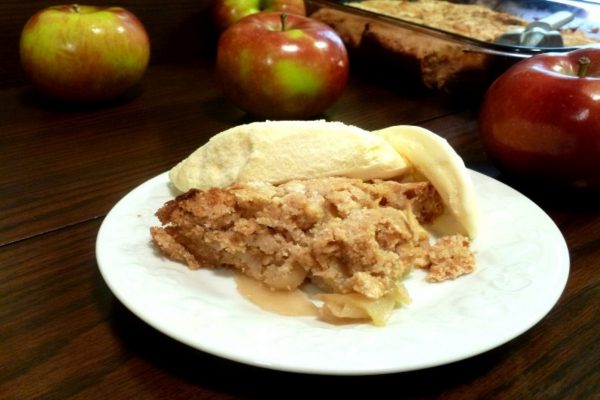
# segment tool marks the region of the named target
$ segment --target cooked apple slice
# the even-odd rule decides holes
[[[449,213],[437,227],[446,234],[448,230],[455,230],[472,238],[477,234],[478,206],[477,197],[471,179],[462,159],[445,139],[426,129],[416,126],[400,125],[386,128],[373,132],[386,140],[403,156],[410,162],[416,171],[432,183],[439,193]]]

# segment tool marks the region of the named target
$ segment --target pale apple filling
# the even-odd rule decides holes
[[[235,278],[239,293],[245,298],[264,310],[286,316],[310,316],[317,317],[326,322],[333,324],[340,324],[372,321],[373,325],[381,326],[385,325],[393,310],[398,306],[410,303],[411,299],[404,286],[399,285],[394,291],[380,298],[372,299],[356,293],[350,294],[320,293],[310,296],[299,288],[290,291],[286,290],[275,290],[258,281],[240,273],[236,273]],[[321,303],[320,308],[317,303]]]

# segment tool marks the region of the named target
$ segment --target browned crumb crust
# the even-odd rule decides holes
[[[460,4],[446,1],[434,0],[413,0],[409,1],[399,0],[368,0],[345,3],[350,6],[394,17],[419,24],[434,27],[444,31],[451,32],[485,41],[491,41],[500,35],[510,30],[519,28],[528,24],[527,20],[502,12],[495,11],[488,7],[476,4]]]
[[[150,228],[153,241],[165,255],[195,268],[231,267],[278,289],[294,289],[308,279],[327,290],[339,293],[359,293],[371,298],[378,298],[393,290],[404,275],[414,267],[423,268],[453,264],[447,257],[458,260],[457,254],[466,259],[470,253],[466,239],[450,239],[430,247],[428,234],[420,224],[430,222],[443,212],[440,196],[429,183],[400,183],[393,181],[376,181],[368,183],[356,179],[340,178],[323,178],[301,181],[292,181],[276,186],[261,182],[240,183],[226,189],[192,190],[165,204],[156,214],[163,226]],[[454,273],[442,273],[450,277]]]
[[[475,269],[475,261],[470,246],[469,240],[465,237],[458,235],[440,237],[429,251],[429,258],[431,263],[428,268],[427,281],[432,282],[438,282],[455,278],[459,276],[473,272]]]

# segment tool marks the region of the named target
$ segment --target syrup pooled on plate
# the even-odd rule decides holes
[[[238,292],[245,298],[266,311],[288,316],[319,316],[318,309],[301,290],[297,289],[289,291],[271,289],[262,283],[241,273],[236,273],[235,276]]]

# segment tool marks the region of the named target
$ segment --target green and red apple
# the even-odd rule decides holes
[[[349,74],[349,63],[346,49],[341,39],[332,28],[316,20],[302,16],[277,12],[260,12],[244,18],[228,28],[220,37],[218,44],[216,68],[225,96],[243,110],[257,117],[273,119],[301,119],[315,116],[326,110],[342,93],[346,86]]]
[[[231,25],[241,19],[249,15],[265,11],[279,11],[289,14],[306,15],[304,0],[215,0],[213,6],[213,20],[218,31],[222,32]]]
[[[135,15],[121,7],[100,7],[80,5],[60,5],[46,8],[33,15],[26,23],[22,31],[20,43],[21,64],[32,83],[37,89],[51,97],[69,101],[92,101],[107,100],[123,93],[139,81],[147,68],[150,52],[149,38],[143,25]]]

